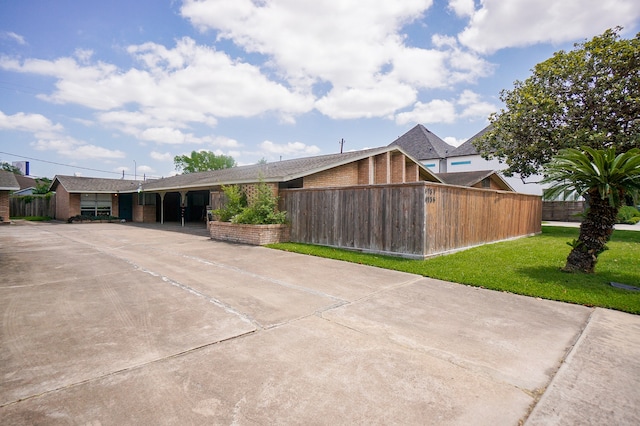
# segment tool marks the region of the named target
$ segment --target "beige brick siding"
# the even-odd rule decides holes
[[[56,203],[55,218],[58,220],[66,220],[74,216],[80,215],[81,210],[80,207],[81,194],[75,193],[68,193],[62,185],[58,185],[56,189]]]
[[[306,188],[329,187],[344,186],[357,185],[359,182],[359,172],[358,163],[355,162],[344,165],[328,170],[303,177],[303,187]]]
[[[289,227],[286,225],[257,225],[235,224],[224,222],[216,222],[208,223],[211,238],[215,240],[227,241],[255,245],[262,245],[280,242],[284,242],[289,241]]]

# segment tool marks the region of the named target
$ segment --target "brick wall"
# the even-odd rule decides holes
[[[391,160],[391,183],[402,183],[406,182],[405,173],[406,173],[405,166],[405,155],[401,153],[392,153]]]
[[[10,210],[9,191],[0,191],[0,217],[2,217],[2,222],[6,223],[10,221]]]
[[[353,162],[348,164],[328,170],[307,176],[303,178],[303,188],[332,187],[357,185],[359,182],[359,170],[358,163]]]
[[[371,162],[369,158],[368,158],[358,161],[358,185],[366,185],[370,184],[370,172],[372,168]]]
[[[208,223],[210,234],[212,239],[221,241],[225,241],[255,245],[262,245],[289,241],[289,229],[288,225],[259,225],[237,224],[213,221]]]
[[[62,185],[58,185],[56,189],[56,200],[55,219],[60,220],[66,220],[74,216],[80,215],[81,210],[80,207],[81,194],[75,193],[68,193]]]
[[[389,157],[388,153],[376,155],[374,162],[375,166],[375,173],[374,184],[384,184],[389,183],[390,178],[390,174],[389,165],[390,167]]]

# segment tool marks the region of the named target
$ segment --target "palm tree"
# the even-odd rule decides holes
[[[552,183],[544,198],[551,199],[566,191],[574,191],[586,199],[589,207],[580,228],[579,238],[571,243],[572,249],[563,270],[571,272],[581,271],[593,274],[598,255],[604,251],[613,231],[619,209],[623,205],[626,194],[636,198],[640,192],[640,149],[635,148],[616,156],[614,148],[598,150],[583,146],[582,150],[572,148],[561,150],[558,154],[545,168],[544,183]]]

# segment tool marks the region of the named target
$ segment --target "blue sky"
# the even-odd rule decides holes
[[[635,0],[421,0],[183,0],[84,0],[0,0],[0,162],[29,161],[31,175],[52,178],[55,174],[106,177],[160,177],[175,174],[173,157],[201,149],[232,156],[240,164],[252,164],[264,158],[268,161],[339,152],[342,137],[347,151],[387,145],[419,122],[452,145],[458,145],[486,126],[488,114],[500,108],[499,91],[512,88],[514,80],[528,78],[531,68],[554,53],[618,25],[624,27],[622,37],[631,37],[640,30],[640,4]]]

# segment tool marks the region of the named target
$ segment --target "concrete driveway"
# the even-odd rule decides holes
[[[640,424],[640,316],[542,300],[464,286],[386,270],[255,247],[214,242],[206,237],[124,224],[22,224],[0,227],[0,346],[0,425],[60,424],[114,425],[131,424],[227,424],[250,425],[285,424],[418,424],[457,425]]]

